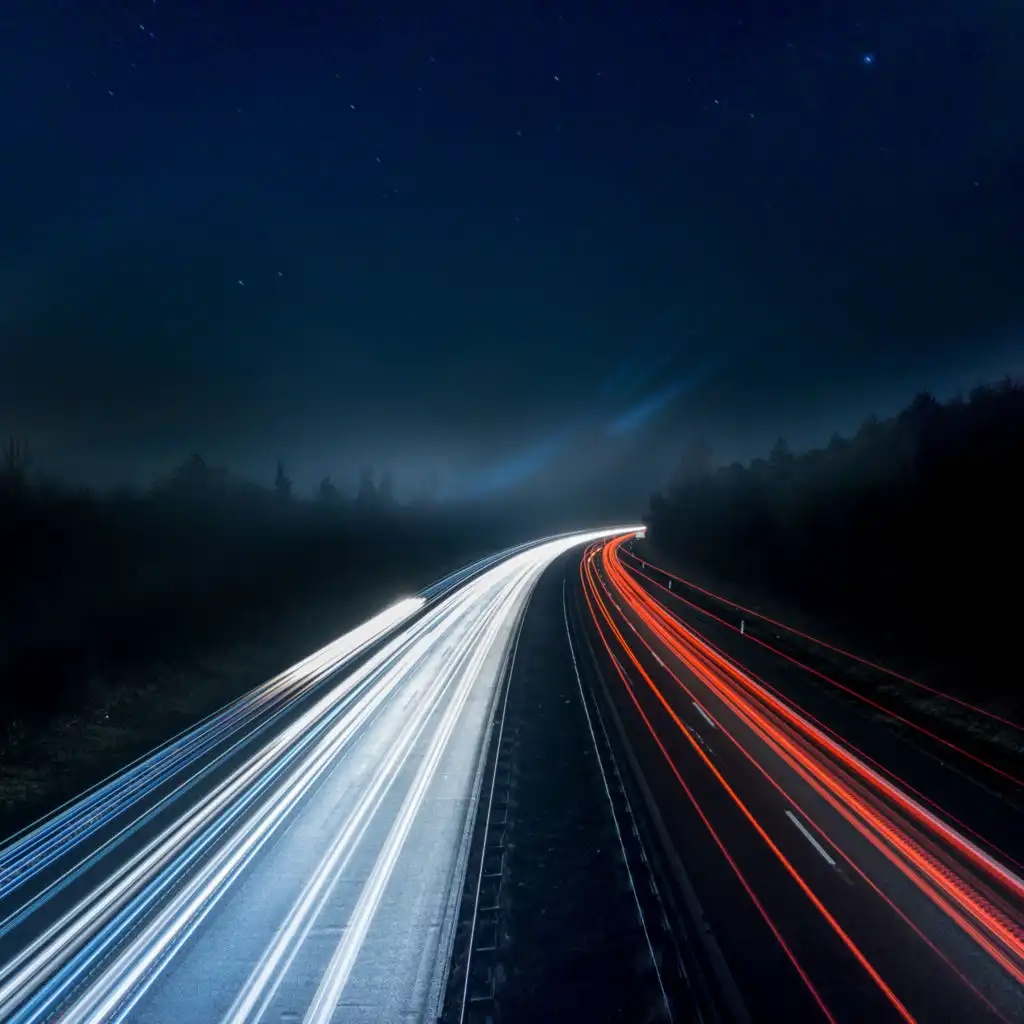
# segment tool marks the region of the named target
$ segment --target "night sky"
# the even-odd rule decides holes
[[[690,434],[706,434],[722,460],[759,454],[781,433],[796,447],[817,443],[873,412],[890,413],[924,386],[946,395],[1024,366],[1024,7],[1009,0],[752,0],[748,2],[352,3],[300,0],[4,0],[0,17],[0,430],[27,438],[38,470],[102,486],[145,482],[193,452],[269,482],[279,456],[305,491],[327,473],[351,488],[360,463],[393,469],[401,492],[435,469],[451,495],[504,494],[523,486],[568,495],[644,495],[660,481]]]

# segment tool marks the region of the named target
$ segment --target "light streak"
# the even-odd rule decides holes
[[[746,729],[766,746],[751,745],[717,713],[716,724],[730,742],[791,805],[799,806],[787,776],[777,774],[776,763],[761,752],[766,748],[779,758],[921,893],[1016,983],[1024,983],[1024,882],[1007,866],[989,854],[882,770],[775,690],[749,673],[670,612],[627,573],[619,560],[622,538],[602,545],[599,559],[589,552],[582,563],[581,576],[594,621],[610,654],[613,639],[663,709],[669,721],[689,743],[728,796],[741,807],[756,832],[901,1015],[909,1019],[909,1011],[869,961],[855,947],[838,922],[784,856],[723,775],[701,749],[673,707],[673,701],[644,670],[637,654],[653,658],[703,716],[705,704],[633,624],[638,622]],[[841,848],[838,852],[882,899],[988,1008],[1001,1015],[977,987]],[[804,822],[824,837],[825,833],[801,807],[803,821],[788,809],[785,813],[832,868],[837,866],[835,858],[821,845]],[[643,712],[617,658],[614,665],[666,759],[671,760],[658,734],[658,726]],[[625,632],[613,621],[613,609],[628,628]],[[811,983],[784,945],[805,982]]]
[[[203,939],[202,923],[239,889],[238,881],[254,870],[268,844],[294,820],[329,775],[350,786],[347,761],[355,750],[376,758],[339,828],[331,834],[256,960],[224,1021],[256,1020],[267,1012],[356,853],[372,861],[347,927],[325,970],[308,1019],[327,1021],[353,974],[386,888],[409,857],[408,838],[446,752],[457,742],[475,750],[483,725],[466,726],[470,698],[494,690],[499,654],[543,570],[575,545],[636,531],[636,526],[549,538],[482,560],[385,612],[263,685],[22,834],[0,853],[0,898],[24,900],[0,924],[5,946],[0,971],[0,1019],[19,1024],[52,1018],[83,1024],[122,1020],[136,1007],[182,949]],[[15,946],[15,939],[45,907],[45,923]],[[55,866],[59,876],[32,891],[32,879]],[[367,846],[379,829],[382,817],[389,828],[382,848]],[[434,881],[444,897],[452,881],[450,865]],[[402,786],[401,810],[388,812],[396,786]],[[362,651],[367,655],[357,669],[343,670]]]
[[[231,738],[249,729],[248,739],[252,739],[252,724],[262,715],[285,708],[352,659],[361,650],[415,614],[425,602],[419,597],[400,601],[167,742],[157,750],[98,784],[95,788],[37,824],[22,831],[0,851],[0,899],[4,899],[116,817],[130,810],[167,780]],[[165,805],[166,798],[152,811]]]
[[[621,633],[607,618],[612,630],[620,640],[627,654],[644,680],[657,697],[673,721],[732,801],[785,870],[843,944],[861,965],[903,1019],[909,1023],[914,1020],[899,999],[846,931],[826,908],[818,895],[772,839],[764,826],[686,729],[660,690],[643,670],[631,648],[626,645]],[[817,990],[768,917],[763,914],[814,997],[827,1015],[828,1011]],[[696,807],[697,803],[687,787],[687,792]]]
[[[693,705],[702,717],[712,729],[717,728],[716,723],[698,701],[694,700]]]
[[[600,623],[598,615],[615,630],[602,605],[601,596],[593,585],[593,577],[584,576],[584,592],[601,640],[632,703],[674,777],[731,869],[800,978],[827,1021],[835,1024],[835,1019],[821,995],[742,870],[680,772],[651,719],[645,712],[627,675],[612,651],[611,644]],[[593,569],[592,559],[588,568]]]
[[[792,626],[729,599],[659,567],[658,571],[663,575],[736,610],[758,619],[839,655],[970,710],[1018,731],[1024,731],[1024,725],[1013,721],[981,707],[967,702],[950,694],[802,631]],[[619,552],[638,562],[639,557],[624,548]]]

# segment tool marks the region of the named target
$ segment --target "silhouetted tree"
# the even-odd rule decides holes
[[[29,461],[29,455],[26,443],[22,440],[12,435],[4,445],[2,451],[2,467],[0,467],[0,477],[9,486],[20,486],[24,484]]]
[[[278,460],[276,474],[274,484],[274,488],[278,498],[285,501],[291,498],[293,484],[291,479],[286,475],[282,461]]]
[[[171,484],[191,488],[198,488],[207,487],[212,481],[213,473],[204,459],[198,453],[194,453],[171,473]]]
[[[777,438],[769,455],[769,464],[772,470],[776,472],[788,471],[793,465],[794,458],[787,441],[781,436]]]
[[[319,486],[317,495],[320,501],[331,504],[337,503],[339,496],[338,488],[333,484],[329,475],[324,477]]]
[[[652,498],[647,516],[651,541],[664,550],[723,579],[752,580],[781,596],[881,628],[897,630],[963,657],[993,656],[1000,635],[1014,634],[1007,603],[987,601],[990,577],[1015,582],[1023,567],[1019,532],[1024,513],[1019,482],[1024,472],[1024,387],[1010,380],[972,390],[968,399],[941,403],[924,391],[893,419],[867,418],[851,439],[833,435],[825,448],[796,455],[780,437],[767,456],[702,475],[692,471],[699,461],[689,454],[665,493]],[[935,627],[948,619],[955,602],[957,629]]]

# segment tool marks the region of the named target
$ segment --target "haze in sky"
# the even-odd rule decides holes
[[[798,448],[901,405],[920,387],[946,394],[1021,368],[1024,250],[1024,8],[998,0],[814,3],[422,4],[400,16],[375,3],[257,3],[228,0],[129,0],[116,6],[39,0],[5,5],[0,17],[0,103],[5,125],[0,195],[0,430],[27,438],[38,470],[102,486],[147,481],[193,452],[269,481],[279,457],[306,491],[327,473],[352,487],[362,463],[393,471],[400,492],[436,471],[450,495],[500,495],[530,487],[576,502],[611,493],[643,498],[665,478],[689,434],[707,435],[720,458],[751,457],[782,433]]]

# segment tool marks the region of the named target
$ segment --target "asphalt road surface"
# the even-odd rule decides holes
[[[781,691],[762,681],[677,617],[619,556],[622,539],[591,546],[581,568],[578,603],[590,668],[619,727],[620,751],[636,765],[686,899],[694,937],[705,937],[705,959],[716,973],[724,1016],[747,1016],[750,1020],[927,1021],[1024,1020],[1024,887],[1015,864],[944,813],[941,806],[943,777],[933,771],[931,791],[915,792],[844,739],[836,721],[818,721]]]
[[[686,979],[639,836],[631,805],[608,746],[604,720],[578,670],[576,644],[571,645],[567,598],[578,575],[579,553],[574,551],[552,566],[535,589],[524,620],[500,722],[492,739],[486,801],[482,801],[466,882],[443,1022],[447,1024],[531,1024],[536,1021],[643,1022],[697,1019]]]
[[[1008,849],[1024,832],[1013,808],[957,770],[809,689],[758,673],[726,651],[721,635],[679,618],[674,601],[620,552],[630,533],[618,530],[528,544],[477,563],[386,611],[53,813],[0,847],[0,1020],[286,1022],[613,1020],[790,1021],[1024,1021],[1024,883]]]
[[[424,1021],[438,1016],[479,788],[486,738],[510,651],[532,592],[545,568],[563,552],[598,535],[588,533],[544,542],[483,563],[397,606],[243,698],[18,836],[0,850],[0,1019],[7,1021],[303,1021]]]

